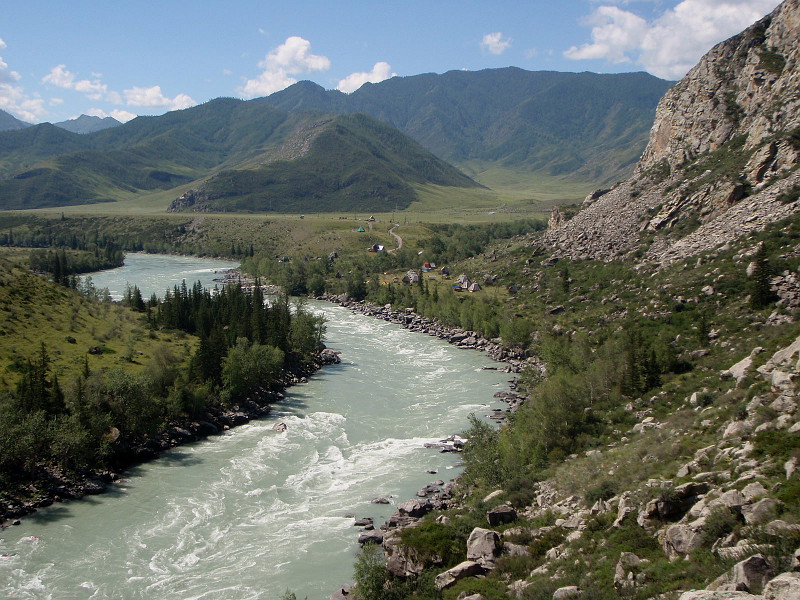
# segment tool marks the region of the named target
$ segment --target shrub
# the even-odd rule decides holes
[[[608,500],[616,494],[616,486],[612,481],[605,479],[598,484],[588,489],[585,493],[584,498],[587,504],[591,506],[592,505],[599,500]]]

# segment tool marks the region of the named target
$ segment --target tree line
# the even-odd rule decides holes
[[[258,285],[251,289],[232,284],[214,293],[197,284],[188,288],[185,283],[168,291],[162,301],[154,297],[133,309],[142,311],[143,323],[156,330],[176,331],[197,336],[199,343],[187,362],[165,344],[157,347],[143,369],[117,367],[106,370],[92,369],[87,354],[81,372],[59,377],[53,370],[50,352],[44,343],[23,365],[16,388],[0,392],[0,422],[4,423],[4,435],[0,439],[0,488],[33,478],[44,464],[74,471],[120,466],[130,458],[131,450],[180,420],[201,418],[209,411],[218,411],[249,401],[266,404],[285,383],[287,373],[306,369],[322,346],[325,329],[323,319],[309,312],[301,302],[292,307],[286,295],[267,301]],[[142,295],[137,289],[132,289],[126,303]]]

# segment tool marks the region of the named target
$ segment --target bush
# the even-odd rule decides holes
[[[616,486],[611,480],[603,480],[602,482],[588,489],[585,493],[584,498],[587,504],[591,506],[592,505],[599,500],[607,500],[613,497],[616,493]]]

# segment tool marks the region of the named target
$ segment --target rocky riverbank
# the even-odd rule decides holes
[[[379,306],[367,302],[349,300],[343,295],[325,295],[318,299],[337,303],[353,311],[394,323],[415,332],[437,337],[461,348],[482,351],[494,360],[507,363],[506,372],[519,373],[527,365],[541,365],[536,357],[530,357],[527,352],[515,350],[504,347],[499,339],[487,339],[476,332],[443,325],[435,320],[419,315],[410,308],[402,309],[393,309],[391,305]]]
[[[256,399],[252,399],[227,407],[210,407],[206,413],[195,419],[181,419],[170,422],[163,431],[142,442],[130,443],[120,448],[110,469],[98,471],[88,470],[76,473],[67,473],[57,468],[41,466],[33,480],[20,487],[19,492],[0,498],[0,527],[20,524],[20,518],[54,503],[102,493],[123,475],[125,470],[134,465],[158,458],[162,452],[180,445],[200,440],[268,415],[273,404],[284,398],[284,390],[290,386],[305,382],[309,376],[324,366],[340,363],[339,352],[331,349],[323,349],[307,367],[285,373],[275,386],[275,390],[265,392]]]

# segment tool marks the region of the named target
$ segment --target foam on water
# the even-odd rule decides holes
[[[204,442],[175,449],[162,459],[142,466],[111,494],[62,506],[65,517],[44,510],[21,526],[0,533],[0,598],[177,598],[277,600],[286,588],[309,598],[325,598],[339,585],[350,581],[357,534],[348,513],[385,520],[395,507],[370,503],[377,496],[405,500],[433,479],[455,476],[459,457],[422,448],[424,444],[464,430],[469,412],[488,413],[493,394],[507,375],[480,369],[488,360],[479,354],[460,350],[431,337],[413,334],[394,325],[360,316],[335,306],[310,303],[328,319],[329,345],[343,351],[344,364],[326,368],[305,384],[291,389],[269,419],[252,422]],[[287,431],[279,433],[271,428],[277,422],[287,423]],[[427,474],[428,469],[443,473],[437,476]]]

